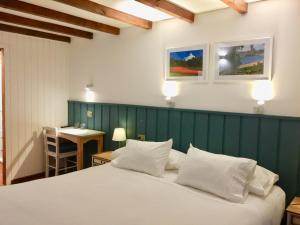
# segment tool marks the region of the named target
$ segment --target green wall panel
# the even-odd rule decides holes
[[[223,138],[224,120],[224,116],[222,115],[211,115],[209,118],[209,136],[208,141],[209,139],[208,146],[208,150],[214,153],[222,153],[223,151]]]
[[[208,148],[208,134],[209,128],[208,130],[209,122],[209,118],[208,114],[196,113],[195,119],[194,142],[195,147],[197,147],[203,150],[207,150]]]
[[[129,107],[127,113],[127,128],[126,133],[127,131],[127,138],[130,139],[135,139],[137,138],[136,131],[136,108],[134,107]]]
[[[175,111],[170,111],[169,118],[169,137],[173,139],[173,148],[175,149],[179,149],[180,147],[180,142],[181,126],[180,128],[181,122],[181,112]]]
[[[95,104],[94,122],[95,124],[94,123],[94,128],[97,130],[103,130],[102,127],[102,105],[100,104]]]
[[[223,153],[227,155],[233,156],[237,156],[239,155],[240,141],[240,120],[241,120],[239,116],[227,116],[225,117],[224,128],[224,132],[223,149]]]
[[[127,133],[128,138],[136,139],[138,134],[146,134],[146,140],[153,141],[165,141],[172,137],[174,142],[173,148],[181,151],[186,152],[190,143],[203,150],[235,156],[247,157],[257,160],[260,165],[280,174],[280,180],[279,185],[283,188],[287,195],[287,203],[294,196],[300,192],[300,118],[258,115],[236,113],[216,112],[155,107],[127,105],[121,104],[95,103],[88,103],[73,101],[68,101],[68,124],[73,125],[77,122],[85,122],[89,128],[99,130],[106,132],[104,140],[104,150],[117,149],[117,144],[111,141],[114,128],[119,127],[125,128]],[[85,145],[85,167],[90,166],[90,160],[91,154],[95,153],[95,147],[93,143]],[[87,118],[87,110],[93,111],[93,118]]]
[[[157,121],[157,135],[156,137],[157,141],[164,141],[168,139],[168,110],[162,109],[160,110],[158,110]]]
[[[246,157],[247,158],[256,159],[257,155],[258,146],[259,138],[259,120],[258,118],[248,117],[243,117],[241,121],[241,129],[240,136],[241,134],[240,145],[240,156]]]
[[[145,134],[146,132],[146,109],[142,108],[137,108],[137,135],[141,134]]]
[[[88,111],[92,112],[93,117],[92,115],[92,117],[88,117],[87,120],[87,127],[90,129],[95,129],[95,123],[94,118],[95,120],[94,112],[95,114],[95,105],[93,104],[88,104]]]
[[[147,109],[146,117],[146,125],[147,123],[146,130],[146,140],[151,141],[155,141],[156,139],[157,121],[157,110],[151,109]]]
[[[184,152],[188,152],[187,151],[190,145],[190,143],[193,143],[194,135],[194,113],[192,112],[182,112],[181,123],[181,127],[182,127],[180,131],[181,133],[180,147],[179,149]]]

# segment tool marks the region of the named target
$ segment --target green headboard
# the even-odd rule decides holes
[[[300,170],[300,118],[233,113],[167,108],[119,104],[97,103],[89,103],[74,101],[68,101],[68,121],[69,125],[73,125],[77,122],[81,122],[86,123],[88,128],[99,130],[106,132],[104,144],[105,149],[116,149],[118,144],[111,141],[113,130],[117,127],[122,127],[126,128],[128,138],[136,139],[138,134],[145,134],[146,140],[157,141],[162,141],[172,137],[174,142],[173,148],[181,151],[186,152],[190,143],[201,149],[216,153],[220,153],[228,155],[245,157],[257,160],[258,164],[279,174],[280,178],[279,185],[283,188],[287,195],[288,202],[299,192]],[[93,111],[93,118],[87,118],[87,111]]]

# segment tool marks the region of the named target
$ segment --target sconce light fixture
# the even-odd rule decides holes
[[[94,87],[92,83],[88,84],[85,86],[85,99],[87,102],[91,102],[95,101],[95,92],[93,90]]]
[[[177,96],[178,94],[178,89],[177,82],[175,81],[166,81],[163,85],[163,94],[165,97],[167,103],[169,107],[173,107],[175,104],[174,100],[173,102],[172,99],[172,98]]]
[[[258,80],[260,81],[255,81],[253,88],[252,96],[256,101],[257,99],[257,107],[255,107],[255,112],[258,113],[263,113],[264,109],[263,106],[267,100],[268,101],[269,101],[273,99],[274,95],[273,90],[273,86],[271,81],[269,80]]]

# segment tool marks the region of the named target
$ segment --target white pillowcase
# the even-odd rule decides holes
[[[186,154],[182,152],[172,149],[171,150],[168,159],[165,169],[168,170],[178,170],[182,164],[186,157]],[[118,157],[125,151],[126,151],[126,147],[122,147],[118,149],[117,149],[112,152],[112,160],[117,158]]]
[[[224,155],[220,155],[207,152],[195,148],[191,145],[188,151],[186,160],[185,161],[179,170],[179,174],[176,182],[180,184],[190,186],[205,191],[209,192],[233,202],[242,203],[245,201],[248,195],[248,184],[255,171],[256,161],[249,159],[232,157]]]
[[[264,197],[268,196],[272,189],[272,188],[277,181],[279,180],[279,176],[276,174],[262,167],[257,165],[256,168],[254,175],[251,179],[249,185],[249,192],[260,196]]]
[[[115,159],[121,155],[126,149],[126,147],[122,147],[118,149],[117,149],[112,152],[111,158],[112,160]]]
[[[162,176],[167,162],[172,145],[172,138],[168,141],[164,142],[149,142],[133,140],[127,140],[126,146],[126,150],[122,152],[119,156],[112,161],[112,165],[119,168],[130,169],[135,171],[142,172],[155,176]]]
[[[172,149],[171,149],[167,163],[165,169],[168,170],[178,170],[181,166],[186,158],[186,154],[182,152]]]

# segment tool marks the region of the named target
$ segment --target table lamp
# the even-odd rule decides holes
[[[125,141],[126,139],[126,133],[124,128],[115,128],[114,131],[113,135],[112,140],[115,141],[119,142],[119,149],[121,146],[121,142]]]

